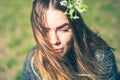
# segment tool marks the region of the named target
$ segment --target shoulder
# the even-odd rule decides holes
[[[25,61],[30,62],[32,58],[37,52],[38,49],[36,45],[35,47],[31,48],[33,49],[31,50],[30,51],[27,55],[25,59]]]
[[[22,72],[23,76],[23,80],[37,80],[37,76],[36,78],[34,71],[33,70],[34,67],[34,69],[37,73],[38,72],[37,68],[34,62],[33,64],[31,62],[32,58],[37,52],[37,47],[34,47],[27,55],[24,61]],[[33,68],[32,69],[32,64],[33,66]]]
[[[102,48],[98,48],[100,49],[95,49],[94,51],[94,55],[98,62],[100,62],[105,59],[107,59],[111,57],[115,59],[114,55],[112,50],[108,48],[103,48],[105,49]]]
[[[94,53],[94,55],[96,59],[97,60],[99,65],[106,74],[108,79],[113,80],[117,80],[118,78],[118,72],[116,62],[115,57],[112,50],[109,48],[105,48],[103,49],[96,49]]]

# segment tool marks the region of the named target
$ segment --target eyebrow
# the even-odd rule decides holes
[[[70,24],[67,23],[65,23],[57,27],[57,29],[61,29],[65,26]]]

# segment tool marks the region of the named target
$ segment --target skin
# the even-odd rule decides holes
[[[65,14],[63,14],[65,13],[61,11],[53,8],[49,8],[47,12],[46,17],[45,29],[47,37],[53,49],[53,51],[54,49],[56,53],[62,53],[64,54],[68,52],[72,45],[72,31],[69,25],[69,22]]]

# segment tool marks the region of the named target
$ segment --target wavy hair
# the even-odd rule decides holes
[[[98,36],[91,31],[85,24],[80,14],[78,14],[80,18],[75,20],[71,20],[67,14],[67,16],[71,26],[73,37],[73,42],[72,51],[70,51],[63,57],[59,54],[55,54],[55,53],[52,49],[45,35],[43,28],[45,24],[45,20],[46,12],[49,8],[50,6],[54,8],[62,11],[65,12],[66,8],[66,7],[61,6],[60,3],[61,0],[34,0],[32,8],[31,17],[31,23],[33,31],[34,36],[37,43],[38,48],[38,52],[37,53],[34,57],[34,61],[35,61],[40,74],[41,79],[44,80],[78,80],[76,79],[85,80],[98,80],[101,78],[96,74],[104,74],[104,72],[98,64],[97,61],[94,56],[94,49],[100,48],[109,47],[104,40],[103,40]]]

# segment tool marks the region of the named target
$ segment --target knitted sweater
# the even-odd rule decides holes
[[[96,51],[95,49],[94,55],[99,64],[105,72],[106,74],[107,72],[107,75],[105,79],[102,80],[120,80],[118,77],[119,77],[118,74],[116,63],[115,58],[113,52],[109,49],[97,49]],[[31,65],[31,61],[32,57],[34,54],[35,52],[36,54],[37,48],[35,48],[26,56],[25,61],[23,67],[22,74],[23,72],[23,80],[42,80],[40,77],[39,71],[38,70],[35,64],[35,62],[34,62],[32,67]],[[33,70],[34,68],[35,71],[38,75],[35,74]],[[103,52],[104,50],[104,54]]]

